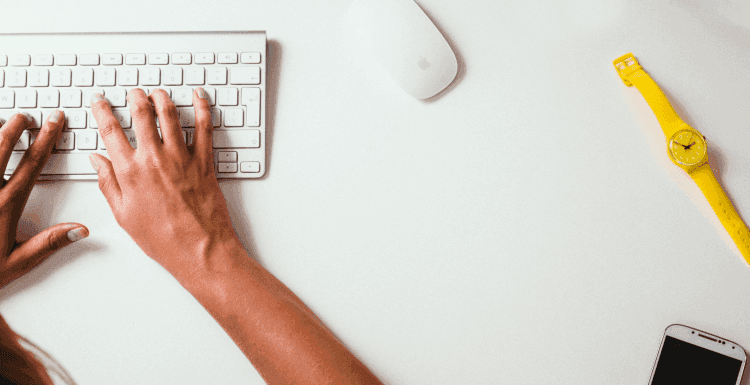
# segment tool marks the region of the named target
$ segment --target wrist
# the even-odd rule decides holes
[[[218,276],[226,275],[239,264],[250,259],[239,238],[232,234],[232,236],[216,237],[207,237],[195,244],[184,258],[170,258],[171,266],[163,266],[190,292],[196,295],[197,291],[204,290],[207,282],[216,280]]]

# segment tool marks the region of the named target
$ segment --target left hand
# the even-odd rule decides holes
[[[55,144],[61,135],[65,120],[63,112],[58,110],[50,114],[50,118],[43,125],[36,139],[24,154],[21,161],[9,180],[0,179],[0,288],[27,273],[42,262],[57,250],[89,235],[88,229],[80,223],[66,223],[54,225],[24,242],[17,242],[16,238],[19,221],[32,189]],[[15,114],[0,129],[0,171],[5,171],[13,149],[24,130],[31,127],[31,115]]]

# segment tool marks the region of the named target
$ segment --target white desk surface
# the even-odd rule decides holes
[[[147,30],[267,30],[269,42],[269,143],[267,176],[261,180],[222,183],[238,235],[259,261],[303,299],[350,349],[387,383],[392,384],[600,384],[646,384],[663,331],[671,323],[681,323],[714,333],[750,348],[750,269],[723,234],[696,186],[667,160],[661,130],[638,92],[623,85],[610,62],[631,51],[667,94],[686,121],[707,135],[714,167],[741,215],[750,219],[750,107],[750,8],[739,2],[576,0],[561,2],[418,0],[456,49],[462,68],[454,87],[432,102],[417,101],[402,93],[377,65],[354,54],[340,25],[349,0],[307,2],[289,0],[192,2],[143,0],[111,5],[91,1],[3,2],[2,32],[142,31]],[[81,384],[263,384],[261,377],[202,307],[155,263],[145,256],[117,225],[95,182],[54,182],[36,186],[23,219],[23,237],[57,222],[78,221],[90,227],[91,237],[60,252],[35,271],[0,292],[0,311],[15,329],[54,355]]]

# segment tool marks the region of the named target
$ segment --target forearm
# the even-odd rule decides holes
[[[269,384],[323,384],[327,383],[344,384],[380,384],[379,380],[355,357],[345,348],[302,301],[283,284],[248,255],[238,242],[233,248],[224,245],[216,250],[209,251],[204,259],[206,263],[194,273],[200,275],[182,283],[219,323]]]

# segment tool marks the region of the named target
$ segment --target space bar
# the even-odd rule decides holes
[[[51,154],[44,167],[41,172],[41,175],[77,175],[96,174],[89,160],[88,153],[79,153],[61,154]],[[7,174],[11,173],[16,168],[24,153],[12,153],[5,172]]]

